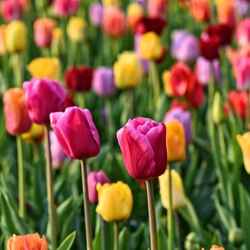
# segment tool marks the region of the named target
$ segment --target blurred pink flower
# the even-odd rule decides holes
[[[244,19],[238,24],[236,33],[237,41],[240,46],[250,46],[250,18],[245,18],[247,19]]]
[[[1,10],[3,17],[6,21],[10,21],[12,20],[19,19],[21,18],[23,13],[27,7],[28,5],[28,1],[26,0],[3,0],[1,4]]]
[[[54,12],[59,16],[64,17],[68,16],[73,15],[78,11],[80,5],[80,1],[78,0],[56,0],[53,2]]]
[[[149,16],[152,17],[162,17],[164,18],[166,14],[167,2],[167,0],[148,0],[148,5],[147,7]]]

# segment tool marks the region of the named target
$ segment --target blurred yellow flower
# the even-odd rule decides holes
[[[246,172],[249,174],[250,174],[250,132],[248,132],[241,135],[237,135],[237,140],[239,144],[243,155],[243,159]]]
[[[128,4],[127,13],[127,17],[128,23],[131,28],[133,28],[138,20],[142,17],[144,16],[144,10],[141,4],[135,2]]]
[[[85,33],[86,23],[83,18],[79,17],[71,17],[68,23],[67,28],[67,33],[70,39],[75,42],[78,42],[83,40]]]
[[[120,4],[120,0],[102,0],[102,2],[105,7],[108,6],[119,6]]]
[[[25,24],[21,21],[13,21],[9,23],[6,28],[6,34],[5,32],[6,37],[5,41],[6,43],[6,47],[9,53],[17,53],[21,52],[25,50],[27,45],[27,28]]]
[[[6,52],[6,44],[5,40],[6,34],[5,36],[6,32],[6,28],[7,26],[3,24],[4,25],[0,25],[0,55],[4,55]]]
[[[141,36],[139,43],[139,52],[142,57],[143,58],[147,60],[158,60],[162,56],[163,50],[163,49],[160,38],[156,33],[152,32],[147,32]]]
[[[214,96],[212,107],[212,115],[213,121],[215,124],[219,124],[223,119],[223,105],[222,98],[219,92],[216,92]]]
[[[233,0],[216,0],[215,3],[217,11],[217,17],[219,21],[219,22],[224,23],[235,24],[236,20],[235,1]]]
[[[124,220],[129,218],[131,214],[133,205],[133,198],[131,190],[128,185],[120,181],[119,182],[111,184],[112,183],[107,183],[103,185],[98,184],[97,186],[98,196],[98,204],[96,210],[97,213],[101,215],[104,220],[108,222],[120,220]]]
[[[40,125],[33,123],[29,131],[25,133],[22,134],[21,137],[23,140],[29,143],[40,143],[43,138],[44,134],[44,126],[42,125]]]
[[[182,179],[178,172],[174,170],[171,170],[172,183],[172,187],[173,209],[177,209],[182,207],[186,205],[186,199],[184,190],[183,185]],[[169,200],[168,194],[168,190],[169,180],[168,182],[169,176],[169,170],[167,169],[164,173],[164,174],[159,177],[160,193],[163,206],[164,207],[167,209],[169,208],[169,203],[168,198]]]
[[[30,62],[30,63],[28,66],[28,70],[32,76],[32,77],[39,78],[58,79],[60,71],[60,63],[58,59],[57,58],[53,58],[41,57],[40,58],[36,58]]]
[[[139,60],[137,56],[134,52],[123,52],[123,53],[119,55],[118,59],[115,63],[113,67],[114,69],[114,73],[115,83],[117,87],[123,89],[137,86],[141,81],[142,79],[143,74],[143,70]]]
[[[173,121],[169,121],[165,124],[167,130],[166,134],[167,150],[167,154],[168,160],[169,162],[174,161],[180,161],[185,160],[186,156],[186,149],[185,134],[183,125],[178,121],[176,120],[171,120]]]
[[[167,95],[169,96],[173,96],[173,92],[171,84],[171,72],[167,70],[166,69],[163,73],[162,78],[164,86],[164,90]]]

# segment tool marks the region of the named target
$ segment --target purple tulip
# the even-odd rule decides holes
[[[91,113],[88,109],[82,109],[78,107],[70,107],[66,108],[65,112],[61,112],[51,113],[50,118],[51,126],[54,131],[57,138],[64,152],[69,158],[76,159],[84,159],[95,156],[99,153],[100,149],[100,141],[98,132],[93,121]]]
[[[103,8],[102,4],[98,3],[94,3],[92,4],[91,5],[89,11],[90,21],[91,19],[92,24],[96,26],[100,26],[102,22],[103,14]]]
[[[194,61],[199,55],[199,42],[197,38],[195,36],[188,32],[184,30],[178,30],[173,33],[172,38],[171,53],[172,57],[178,60],[185,62]]]
[[[209,61],[206,59],[202,57],[199,57],[197,60],[195,68],[195,73],[199,82],[203,85],[207,85],[211,79],[212,81],[213,77],[219,84],[221,80],[221,70],[220,65],[218,60]]]
[[[189,111],[185,111],[181,108],[177,107],[172,109],[168,112],[166,114],[164,119],[164,123],[168,122],[175,119],[179,121],[183,126],[184,127],[186,143],[188,144],[191,142],[192,138],[192,123],[191,114]]]
[[[241,16],[249,16],[250,12],[250,2],[247,0],[236,0],[236,6],[237,14],[238,12],[239,16],[243,17]]]
[[[98,200],[98,194],[96,188],[97,184],[101,184],[102,185],[111,181],[109,179],[107,176],[104,171],[100,170],[102,171],[93,171],[89,173],[87,178],[88,188],[88,197],[90,202],[92,203],[96,203]]]
[[[62,85],[56,81],[47,79],[33,79],[24,83],[23,85],[25,92],[25,99],[28,110],[29,115],[32,121],[39,124],[49,124],[49,117],[50,113],[54,112],[63,111],[64,109],[64,104],[66,97],[66,93]]]
[[[122,153],[124,164],[127,169],[129,175],[138,180],[146,180],[160,176],[165,171],[166,167],[167,159],[166,136],[166,128],[163,123],[159,123],[155,121],[148,118],[139,117],[128,121],[117,133],[117,137],[120,148]]]
[[[51,144],[50,146],[51,150],[52,162],[52,166],[55,168],[59,168],[63,163],[66,158],[66,155],[65,155],[61,146],[57,139],[57,138],[54,132],[52,131],[50,131],[50,140]]]
[[[96,68],[94,75],[92,86],[93,91],[98,95],[101,96],[111,96],[115,91],[116,90],[114,82],[114,78],[112,69],[105,67],[101,67],[97,69]]]

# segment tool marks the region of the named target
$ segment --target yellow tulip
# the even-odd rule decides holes
[[[22,134],[21,137],[23,140],[29,143],[40,143],[40,142],[42,139],[44,135],[44,126],[42,125],[40,125],[33,123],[29,131]]]
[[[142,79],[143,74],[143,70],[139,60],[137,56],[134,52],[123,52],[123,53],[119,55],[118,59],[115,63],[113,69],[114,67],[114,73],[115,83],[118,88],[123,89],[137,86],[141,81]]]
[[[213,121],[215,124],[219,124],[223,119],[223,105],[222,98],[219,92],[216,92],[214,96],[214,98],[212,108],[212,117]]]
[[[172,184],[172,191],[173,205],[173,209],[177,209],[182,207],[186,205],[186,199],[182,181],[181,177],[177,171],[173,170],[171,170]],[[168,198],[169,200],[168,194],[168,190],[169,180],[168,182],[169,174],[169,170],[167,169],[164,173],[164,174],[159,177],[160,193],[163,206],[164,207],[167,209],[169,208],[169,203]]]
[[[141,4],[134,2],[135,3],[130,3],[127,10],[127,18],[129,25],[129,26],[133,28],[138,20],[142,17],[144,16],[144,10]]]
[[[242,154],[243,154],[243,158],[245,169],[249,175],[250,173],[250,132],[248,132],[242,135],[237,135],[237,140],[241,148]]]
[[[171,75],[170,71],[166,70],[163,73],[162,78],[164,86],[164,90],[167,95],[169,96],[173,96],[173,92],[171,84]]]
[[[160,59],[160,58],[162,55],[163,49],[160,38],[156,33],[152,32],[148,32],[148,33],[143,34],[140,39],[139,46],[139,52],[142,58],[146,59],[147,60],[152,60],[152,61]]]
[[[70,39],[75,42],[78,42],[83,40],[85,34],[84,33],[86,26],[86,22],[82,19],[84,18],[78,17],[71,17],[68,23],[67,28],[67,33]]]
[[[58,79],[60,70],[60,63],[58,59],[56,58],[52,58],[40,57],[42,58],[37,58],[31,61],[31,62],[28,66],[28,70],[32,76],[32,77],[39,78]]]
[[[5,39],[7,51],[11,53],[17,53],[21,52],[25,50],[27,45],[27,28],[25,24],[21,21],[13,21],[7,25],[6,30],[6,41]]]
[[[167,131],[166,136],[167,148],[168,160],[169,162],[174,161],[180,161],[185,160],[186,156],[186,149],[185,134],[183,125],[178,121],[177,120],[174,120],[170,121],[165,124],[166,126]]]
[[[102,0],[102,2],[105,7],[108,6],[119,6],[120,4],[120,0]]]
[[[103,185],[97,185],[98,197],[98,204],[96,209],[97,213],[101,215],[104,220],[108,222],[128,219],[130,216],[132,211],[133,203],[133,198],[131,190],[128,185],[120,181],[116,183],[107,183]]]

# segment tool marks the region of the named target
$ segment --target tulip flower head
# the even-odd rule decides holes
[[[234,26],[236,22],[236,1],[234,0],[216,0],[215,3],[217,10],[218,19],[220,23],[226,23],[231,25]]]
[[[71,17],[68,23],[67,28],[67,33],[70,39],[75,42],[79,42],[82,41],[85,35],[86,24],[83,18],[79,17]]]
[[[148,180],[160,176],[165,171],[166,167],[167,160],[166,139],[166,129],[163,123],[159,123],[155,121],[148,118],[139,117],[128,121],[117,133],[117,137],[118,141],[121,151],[123,159],[124,164],[130,176],[138,180]]]
[[[241,20],[237,27],[236,36],[238,44],[242,47],[249,46],[250,42],[250,18],[246,18],[246,19]]]
[[[3,99],[4,105],[4,110],[5,122],[6,130],[12,135],[18,135],[27,131],[28,131],[31,126],[31,121],[29,117],[25,102],[25,98],[23,89],[17,88],[13,88],[8,90],[4,93]]]
[[[133,2],[134,3],[130,3],[127,9],[127,14],[128,24],[132,29],[132,30],[134,29],[137,22],[140,18],[144,16],[144,11],[143,7],[139,3]]]
[[[63,17],[64,17],[76,14],[77,10],[78,11],[80,4],[80,0],[57,0],[53,1],[53,7],[54,11],[58,16]]]
[[[6,21],[10,21],[19,19],[22,17],[23,13],[27,8],[28,2],[27,0],[3,0],[1,3],[1,9],[2,15],[5,20]]]
[[[33,123],[29,130],[21,135],[22,140],[29,143],[40,143],[42,140],[44,136],[44,131],[45,127],[46,126]]]
[[[168,162],[177,161],[181,161],[185,160],[186,156],[186,149],[185,132],[184,128],[181,122],[177,120],[172,120],[167,122],[166,123],[166,132],[167,130],[166,137],[166,141],[168,158]]]
[[[62,86],[59,82],[53,80],[43,79],[33,79],[29,81],[23,83],[25,94],[25,99],[29,114],[32,121],[39,124],[43,124],[47,125],[49,122],[49,117],[50,113],[64,110],[64,104],[66,96],[66,92]]]
[[[88,174],[87,180],[88,186],[88,193],[89,201],[92,203],[96,203],[98,200],[97,185],[99,184],[103,185],[103,184],[111,182],[107,176],[104,171],[100,170],[101,171],[92,171],[89,173]]]
[[[66,156],[73,159],[84,159],[95,156],[99,153],[100,149],[100,141],[98,132],[93,121],[92,116],[89,110],[76,107],[70,107],[66,108],[65,112],[56,112],[51,114],[50,117],[51,126],[54,131],[57,138]]]
[[[92,24],[96,26],[100,26],[102,22],[103,16],[103,8],[102,4],[98,3],[94,3],[92,4],[91,5],[89,11],[90,21],[91,19]]]
[[[116,183],[107,183],[103,185],[99,185],[97,186],[98,194],[98,204],[96,210],[97,213],[100,214],[103,219],[108,222],[116,221],[125,220],[129,218],[131,214],[133,205],[133,198],[131,190],[128,185],[120,181]]]
[[[16,250],[20,249],[35,250],[48,250],[48,244],[47,240],[43,237],[42,238],[36,233],[37,234],[32,234],[22,235],[18,236],[14,235],[10,238],[8,239],[7,244],[7,250]]]
[[[240,146],[243,156],[244,166],[247,173],[250,174],[250,132],[248,132],[242,135],[237,135],[237,140]]]
[[[120,0],[102,0],[102,2],[105,7],[110,6],[119,6],[120,4]]]
[[[190,2],[189,0],[189,5],[188,5],[192,16],[198,21],[204,21],[204,22],[209,20],[210,18],[211,13],[209,0],[191,0]]]
[[[171,169],[172,185],[173,209],[177,209],[182,207],[186,205],[186,199],[183,184],[182,179],[180,175],[177,171]],[[168,195],[169,193],[168,189],[169,185],[168,179],[169,171],[168,168],[164,173],[164,174],[159,177],[160,193],[163,206],[167,209],[169,209],[169,199]]]
[[[167,4],[167,0],[148,0],[148,4],[147,8],[149,16],[152,17],[163,17],[164,19],[166,12]]]

